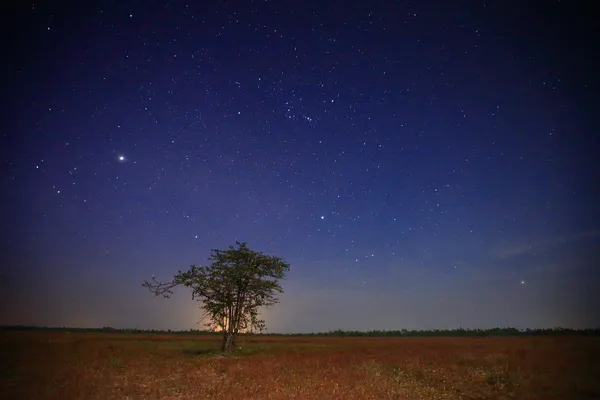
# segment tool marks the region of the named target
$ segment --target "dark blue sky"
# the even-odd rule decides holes
[[[592,39],[598,33],[590,10],[575,2],[471,1],[348,1],[269,1],[143,2],[121,1],[72,4],[64,2],[23,3],[16,9],[5,35],[4,92],[2,115],[1,293],[8,307],[0,323],[155,328],[195,328],[201,312],[184,289],[169,301],[152,298],[139,284],[153,274],[164,281],[191,264],[204,264],[211,250],[246,240],[251,248],[286,259],[292,267],[280,304],[264,313],[271,331],[322,331],[332,329],[418,329],[468,327],[598,327],[600,236],[598,141],[598,61]]]

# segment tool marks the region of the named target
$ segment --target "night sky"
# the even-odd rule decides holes
[[[170,300],[155,298],[140,283],[153,275],[167,281],[180,269],[206,262],[211,250],[245,241],[252,249],[283,258],[292,265],[280,303],[263,314],[270,332],[379,329],[600,327],[600,280],[599,133],[597,24],[583,2],[471,1],[175,1],[17,2],[4,25],[0,208],[1,303],[0,323],[57,326],[199,329],[200,312],[189,291],[180,288]]]

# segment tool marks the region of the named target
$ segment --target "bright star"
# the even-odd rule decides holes
[[[118,159],[120,162],[124,162],[126,159],[124,155],[120,155],[119,154]]]
[[[323,216],[321,216],[320,219],[322,220],[326,217]]]

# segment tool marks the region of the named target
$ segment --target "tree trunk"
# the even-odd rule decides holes
[[[232,333],[225,331],[223,339],[222,348],[222,352],[228,353],[229,352],[233,352],[234,350],[235,339],[235,335]]]

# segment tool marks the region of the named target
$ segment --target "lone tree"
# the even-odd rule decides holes
[[[171,282],[163,283],[158,281],[153,276],[151,281],[143,281],[142,286],[147,288],[156,296],[161,295],[167,299],[173,294],[172,289],[180,284],[192,288],[192,298],[202,303],[201,307],[210,321],[207,325],[220,328],[223,333],[222,352],[230,352],[234,350],[237,336],[240,331],[256,329],[263,332],[265,325],[264,320],[258,319],[258,308],[270,306],[278,302],[277,293],[284,293],[278,281],[284,279],[291,266],[280,258],[266,255],[249,249],[246,243],[236,242],[237,248],[230,246],[228,250],[212,249],[208,260],[212,262],[210,266],[192,266],[186,272],[178,271]]]

